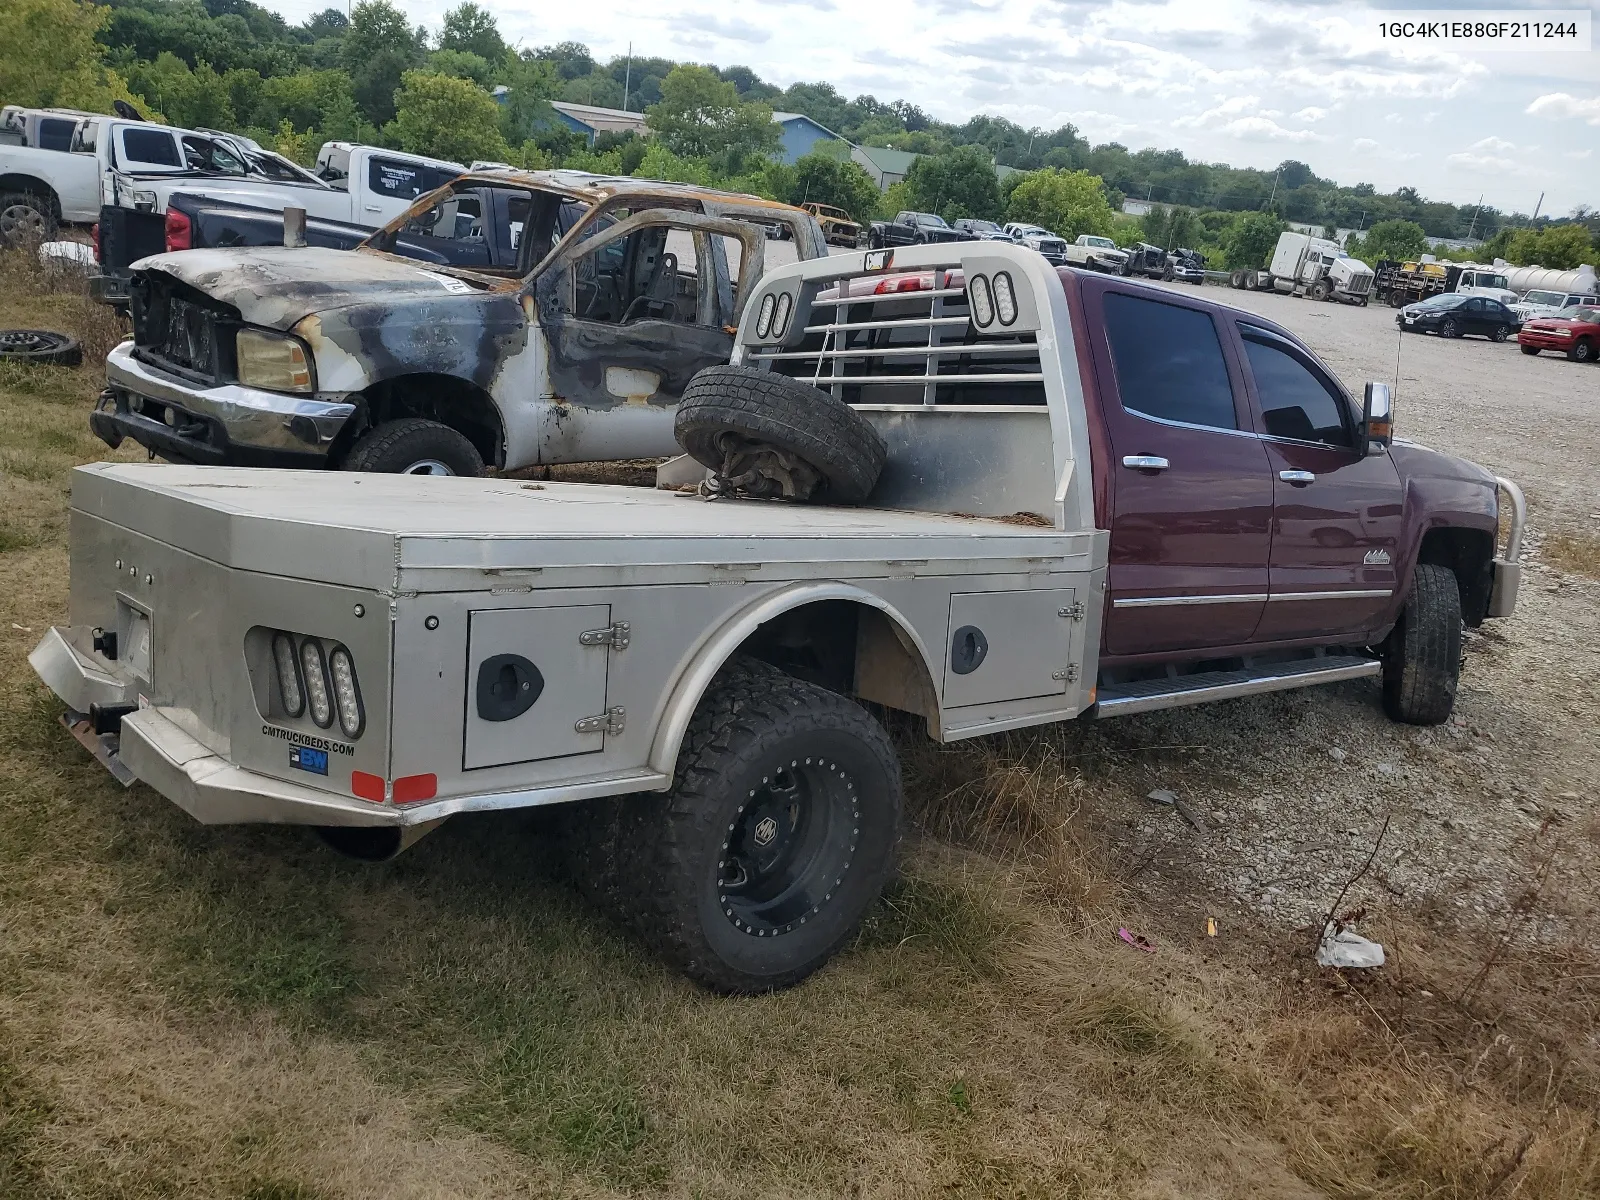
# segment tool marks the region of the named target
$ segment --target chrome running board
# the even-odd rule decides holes
[[[1094,713],[1099,718],[1129,715],[1377,675],[1383,670],[1380,660],[1352,655],[1321,657],[1242,670],[1209,672],[1102,687]]]

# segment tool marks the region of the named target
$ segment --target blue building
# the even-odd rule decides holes
[[[813,150],[819,142],[828,141],[846,142],[840,136],[804,114],[785,112],[775,112],[772,119],[781,126],[780,159],[787,164],[792,164]]]
[[[550,101],[558,118],[567,128],[584,136],[589,144],[593,145],[595,137],[601,133],[624,134],[630,132],[643,136],[648,133],[644,115],[640,113],[562,101]]]

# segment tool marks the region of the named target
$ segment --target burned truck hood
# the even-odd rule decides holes
[[[505,298],[509,289],[507,283],[465,278],[388,254],[366,250],[347,251],[327,248],[256,247],[194,250],[152,256],[132,264],[135,270],[161,271],[238,310],[246,322],[287,331],[307,315],[355,305],[394,308],[415,302],[423,305],[449,298]]]

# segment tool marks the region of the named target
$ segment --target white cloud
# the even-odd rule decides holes
[[[1580,150],[1564,152],[1564,157],[1581,160],[1590,158],[1593,152],[1591,147]]]
[[[1308,106],[1297,111],[1293,114],[1293,118],[1302,122],[1311,123],[1322,119],[1328,115],[1329,109],[1313,106]]]
[[[1469,149],[1475,151],[1501,153],[1517,151],[1517,146],[1513,143],[1495,136],[1487,136],[1472,144]]]
[[[1517,165],[1513,160],[1492,155],[1459,152],[1448,156],[1446,162],[1453,166],[1477,170],[1498,171],[1514,171]]]
[[[1203,112],[1177,118],[1172,123],[1174,127],[1212,131],[1244,141],[1275,141],[1300,143],[1326,140],[1321,135],[1309,130],[1287,129],[1272,118],[1282,115],[1280,110],[1270,109],[1255,111],[1260,101],[1256,95],[1227,97],[1214,107]]]
[[[1524,109],[1526,114],[1554,119],[1579,118],[1594,126],[1600,126],[1600,96],[1584,99],[1562,92],[1539,96]]]
[[[1363,152],[1367,152],[1375,150],[1379,147],[1379,143],[1373,139],[1362,137],[1353,140],[1352,145],[1354,149]]]

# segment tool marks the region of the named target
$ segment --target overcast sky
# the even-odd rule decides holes
[[[1389,15],[1352,0],[1281,3],[1276,0],[730,0],[614,0],[592,5],[486,0],[508,41],[530,47],[568,39],[586,42],[599,60],[627,51],[725,65],[745,63],[772,84],[827,80],[847,97],[905,98],[942,120],[959,122],[981,111],[1047,130],[1069,121],[1092,141],[1180,149],[1192,158],[1265,168],[1293,156],[1343,185],[1368,182],[1385,191],[1409,183],[1427,197],[1530,213],[1544,192],[1544,212],[1563,216],[1580,202],[1600,203],[1600,32],[1588,53],[1466,53],[1381,42],[1375,24]],[[1594,13],[1567,0],[1399,1],[1401,19],[1443,8],[1551,9]],[[434,30],[453,0],[398,0],[414,19]],[[292,21],[326,6],[327,0],[286,0],[275,7]]]

